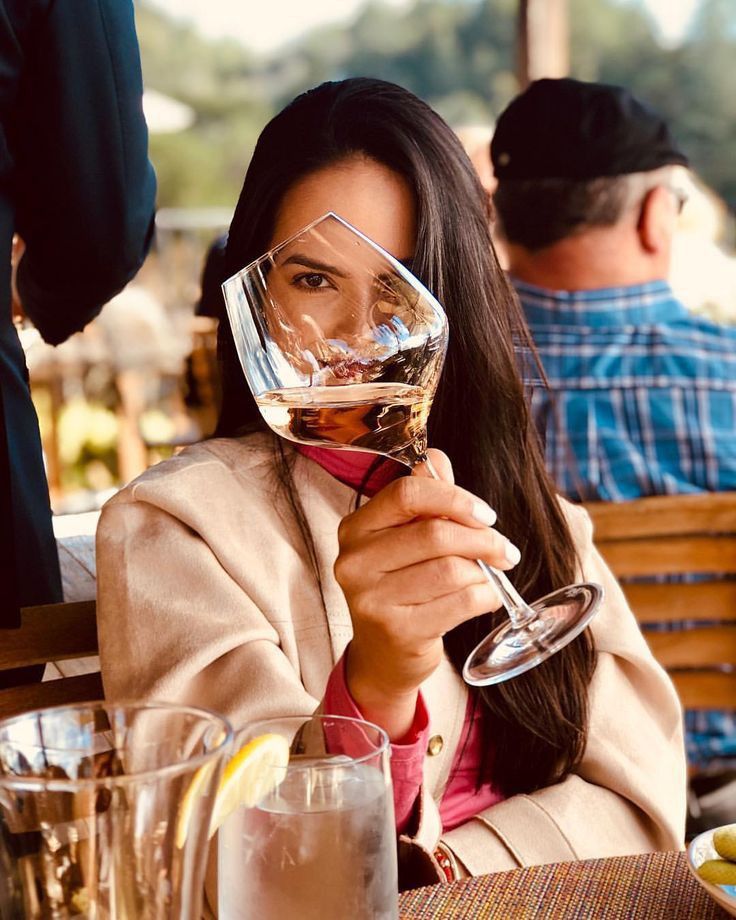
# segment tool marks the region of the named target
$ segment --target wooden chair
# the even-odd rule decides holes
[[[733,709],[736,705],[736,580],[726,580],[725,575],[736,576],[736,492],[650,497],[622,503],[592,503],[585,506],[593,519],[595,543],[616,576],[620,579],[702,572],[708,578],[690,583],[667,583],[621,584],[638,622],[721,621],[722,625],[711,625],[674,632],[646,632],[645,636],[656,658],[669,671],[684,706],[693,709]],[[730,674],[723,669],[726,665],[734,667]]]
[[[217,339],[218,319],[202,316],[194,316],[192,320],[191,330],[192,338],[192,350],[189,358],[190,380],[192,389],[189,410],[196,420],[202,433],[208,436],[214,429],[216,424],[222,397],[220,374],[217,356]]]
[[[98,650],[95,600],[27,607],[22,610],[22,621],[20,629],[0,631],[0,671],[51,662],[56,662],[96,655]],[[33,708],[99,699],[103,697],[101,676],[99,672],[49,680],[0,690],[0,718],[14,715]]]
[[[209,317],[195,316],[191,320],[192,349],[190,358],[192,375],[197,388],[200,402],[215,414],[221,400],[221,388],[217,355],[217,340],[218,320]]]

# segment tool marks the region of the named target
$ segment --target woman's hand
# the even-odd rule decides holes
[[[408,731],[414,718],[418,688],[441,662],[444,634],[464,621],[500,607],[500,600],[494,587],[489,583],[474,560],[481,559],[498,568],[509,569],[519,561],[519,552],[506,538],[491,528],[496,515],[486,503],[453,484],[450,461],[440,451],[430,450],[431,461],[442,479],[431,479],[427,470],[418,466],[411,477],[399,478],[342,521],[339,531],[339,552],[334,571],[350,608],[354,632],[347,659],[348,689],[365,716],[383,726],[395,741]]]

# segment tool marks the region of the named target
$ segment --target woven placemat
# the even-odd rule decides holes
[[[685,854],[673,852],[529,867],[445,885],[437,885],[404,893],[400,898],[399,907],[401,920],[434,920],[438,918],[473,918],[479,920],[723,920],[729,917],[689,875]]]

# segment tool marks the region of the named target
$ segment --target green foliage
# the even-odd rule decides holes
[[[263,66],[256,64],[249,53],[234,40],[207,41],[190,26],[172,19],[148,4],[139,4],[136,14],[145,84],[190,106],[196,114],[193,126],[182,132],[151,135],[150,147],[159,182],[158,206],[232,206],[242,185],[245,169],[262,126],[274,114],[273,99],[264,89]]]
[[[516,88],[512,72],[515,40],[514,0],[455,0],[418,0],[414,6],[403,12],[378,4],[368,5],[347,32],[349,41],[342,43],[341,59],[333,61],[333,73],[324,73],[323,52],[326,43],[317,31],[295,54],[305,62],[305,85],[313,85],[323,78],[353,75],[375,76],[401,84],[424,98],[454,124],[487,121],[507,103]]]
[[[651,21],[643,10],[634,5],[613,3],[608,0],[568,0],[569,6],[571,57],[573,76],[585,80],[601,80],[617,84],[631,86],[633,77],[641,73],[642,69],[654,68],[655,72],[661,70],[662,50],[656,41]]]
[[[262,61],[231,40],[206,41],[189,26],[172,20],[145,3],[138,8],[138,23],[146,84],[191,105],[197,113],[196,123],[185,133],[152,137],[152,154],[159,174],[161,205],[232,205],[236,199],[256,137],[269,117],[299,92],[322,81],[353,75],[370,75],[400,83],[427,100],[453,125],[491,121],[518,90],[514,71],[517,0],[420,0],[403,12],[374,1],[349,25],[316,28],[299,42]],[[736,7],[733,0],[704,0],[690,34],[680,48],[664,48],[658,43],[653,23],[639,5],[621,0],[570,0],[572,75],[627,85],[661,110],[669,119],[699,174],[736,206]]]
[[[694,164],[703,177],[727,199],[732,208],[736,208],[736,72],[736,10],[731,0],[705,0],[691,37],[676,57],[670,93],[658,100],[663,109],[675,122]]]
[[[683,44],[673,49],[660,48],[654,40],[645,15],[635,7],[616,8],[602,0],[573,0],[573,55],[576,76],[627,85],[657,108],[668,118],[676,136],[699,174],[727,200],[732,208],[736,208],[736,85],[736,6],[732,0],[703,0],[692,27]],[[585,45],[594,45],[597,63],[586,73],[577,68],[578,61],[585,58]]]

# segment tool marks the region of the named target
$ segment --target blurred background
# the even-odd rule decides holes
[[[725,322],[736,323],[736,262],[734,255],[736,192],[736,4],[733,0],[359,0],[272,0],[259,6],[222,0],[139,0],[136,10],[146,92],[144,103],[159,186],[156,243],[141,273],[86,330],[55,350],[45,345],[31,327],[20,329],[41,424],[53,507],[57,514],[93,511],[118,487],[152,463],[211,433],[217,412],[216,324],[210,304],[200,302],[201,274],[209,245],[226,231],[255,141],[265,122],[296,94],[326,79],[366,74],[398,82],[428,101],[459,133],[487,186],[493,185],[487,154],[494,118],[531,78],[565,75],[626,85],[665,114],[694,167],[695,175],[675,257],[672,283],[690,308]]]

